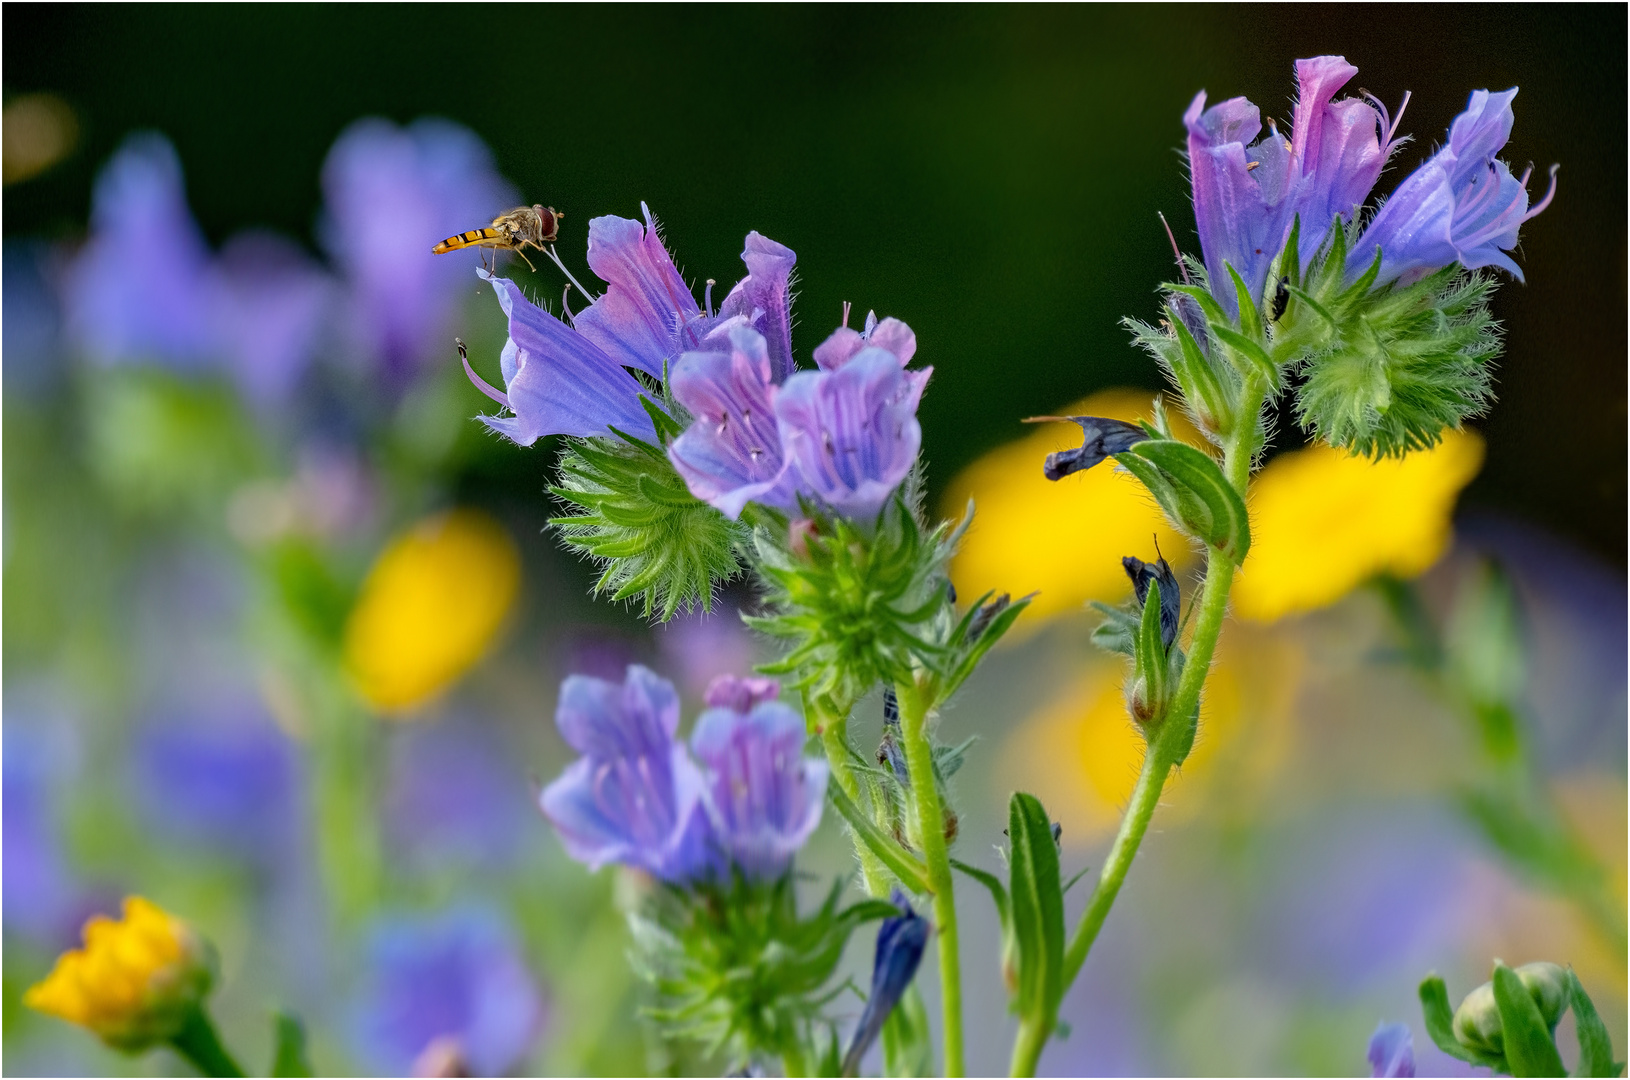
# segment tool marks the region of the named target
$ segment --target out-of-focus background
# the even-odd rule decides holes
[[[1357,1073],[1378,1020],[1411,1022],[1424,1072],[1452,1065],[1425,1046],[1413,986],[1435,967],[1456,996],[1486,978],[1489,960],[1572,962],[1625,1047],[1626,11],[1618,7],[910,8],[163,8],[12,5],[4,29],[4,1052],[9,1074],[170,1072],[169,1058],[124,1059],[19,1002],[87,917],[135,891],[200,924],[222,951],[222,1026],[259,1063],[277,1006],[306,1015],[321,1071],[399,1074],[449,1035],[479,1072],[618,1073],[687,1066],[628,1033],[637,1004],[612,879],[567,861],[531,799],[567,758],[550,722],[560,678],[649,663],[696,701],[708,679],[767,656],[737,620],[746,590],[662,628],[587,594],[594,575],[545,533],[552,445],[515,448],[469,420],[491,406],[458,371],[453,335],[494,382],[504,324],[468,253],[431,257],[431,244],[524,200],[565,211],[558,252],[581,278],[587,219],[652,207],[687,278],[735,281],[742,235],[755,228],[799,252],[794,348],[802,357],[837,324],[843,300],[909,321],[936,376],[921,409],[933,504],[950,514],[972,493],[982,507],[958,587],[1041,588],[1044,601],[942,721],[947,738],[981,737],[959,784],[963,858],[993,865],[1008,790],[1035,789],[1062,823],[1068,865],[1100,865],[1137,762],[1113,660],[1090,645],[1085,599],[1120,600],[1119,554],[1139,554],[1155,518],[1108,475],[1054,488],[1035,482],[1041,454],[1069,438],[1017,424],[1097,393],[1103,410],[1141,408],[1161,383],[1116,321],[1156,315],[1154,286],[1173,271],[1159,210],[1191,252],[1180,113],[1200,88],[1288,119],[1295,57],[1341,52],[1389,107],[1413,91],[1385,192],[1435,146],[1472,89],[1521,86],[1508,161],[1562,166],[1556,202],[1524,229],[1517,282],[1494,300],[1508,335],[1496,406],[1477,431],[1411,468],[1337,483],[1284,415],[1255,511],[1280,563],[1248,565],[1201,737],[1064,1012],[1072,1032],[1041,1059],[1051,1073]],[[972,1069],[1000,1071],[1012,1027],[999,998],[995,918],[980,892],[966,891]],[[504,256],[505,271],[557,308],[563,277]],[[834,823],[804,863],[826,880],[849,866]],[[1280,596],[1263,581],[1311,581]]]

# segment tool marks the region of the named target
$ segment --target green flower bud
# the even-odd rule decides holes
[[[1495,997],[1493,984],[1491,980],[1479,986],[1467,995],[1454,1014],[1452,1028],[1454,1036],[1461,1044],[1478,1051],[1497,1056],[1504,1055],[1503,1025]],[[1533,998],[1547,1026],[1554,1029],[1567,1007],[1568,987],[1566,970],[1554,963],[1535,962],[1514,969],[1520,980]]]

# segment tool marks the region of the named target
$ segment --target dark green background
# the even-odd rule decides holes
[[[580,266],[582,222],[599,213],[635,214],[641,198],[652,204],[688,276],[735,280],[742,234],[754,227],[798,250],[801,281],[795,347],[804,355],[836,324],[842,299],[908,320],[937,376],[923,407],[926,446],[937,481],[1021,430],[1015,421],[1109,384],[1159,385],[1152,364],[1129,347],[1117,318],[1154,313],[1153,288],[1171,264],[1154,212],[1166,210],[1186,247],[1197,252],[1185,190],[1180,115],[1195,90],[1248,95],[1269,115],[1288,119],[1294,57],[1339,52],[1362,69],[1356,82],[1390,104],[1415,91],[1403,129],[1417,136],[1380,184],[1386,191],[1433,146],[1472,88],[1522,86],[1510,161],[1563,164],[1558,201],[1525,229],[1521,261],[1530,284],[1503,289],[1496,306],[1510,333],[1486,468],[1466,501],[1540,522],[1623,565],[1626,527],[1626,9],[1621,6],[1289,7],[642,7],[468,6],[90,7],[6,5],[5,92],[53,90],[74,105],[86,130],[72,160],[5,193],[5,233],[70,236],[83,227],[94,170],[131,128],[158,127],[175,141],[187,172],[191,204],[214,240],[246,224],[272,224],[307,240],[319,201],[318,168],[336,133],[361,114],[449,116],[479,131],[522,192],[571,213],[564,248]]]

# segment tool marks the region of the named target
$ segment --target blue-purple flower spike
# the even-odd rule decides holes
[[[862,1058],[878,1037],[885,1022],[896,1006],[915,975],[925,950],[929,933],[929,920],[915,914],[906,896],[897,886],[891,894],[891,900],[902,914],[884,920],[878,932],[870,992],[860,1020],[843,1061],[842,1076],[857,1077]]]
[[[494,287],[509,323],[509,336],[500,359],[506,390],[501,392],[483,382],[465,362],[466,372],[477,388],[511,412],[510,416],[481,416],[484,425],[527,447],[543,436],[555,434],[578,436],[610,435],[613,428],[644,439],[655,439],[653,422],[641,403],[642,386],[619,363],[589,340],[528,300],[512,281],[477,272]]]
[[[789,871],[793,857],[819,825],[829,770],[826,761],[801,755],[807,729],[796,711],[772,698],[778,688],[764,680],[716,681],[709,689],[710,708],[698,718],[690,748],[706,770],[709,813],[713,824],[714,844],[721,872],[732,866],[750,880],[774,880]]]
[[[541,793],[540,805],[558,832],[569,855],[595,869],[611,861],[641,868],[668,882],[684,882],[706,877],[709,871],[708,819],[703,804],[704,779],[682,744],[674,740],[679,718],[679,697],[673,685],[647,669],[634,664],[621,684],[583,676],[570,676],[563,684],[555,721],[567,743],[584,755]]]
[[[1075,416],[1062,418],[1039,418],[1035,419],[1065,419],[1082,427],[1084,440],[1081,447],[1051,453],[1045,458],[1043,470],[1047,479],[1054,481],[1095,466],[1114,454],[1121,453],[1137,443],[1148,439],[1149,435],[1138,425],[1104,417]]]
[[[1416,1073],[1411,1032],[1407,1024],[1382,1022],[1373,1034],[1368,1047],[1368,1059],[1372,1067],[1372,1077],[1414,1077]]]

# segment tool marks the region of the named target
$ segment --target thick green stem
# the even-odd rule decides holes
[[[819,731],[820,739],[833,775],[842,791],[858,811],[863,814],[864,803],[859,780],[852,767],[846,734],[847,718],[846,711],[839,711],[823,700],[810,698],[805,705]],[[858,818],[845,813],[851,824],[851,836],[860,865],[864,890],[870,896],[878,899],[887,895],[888,878],[882,862],[863,836],[856,830]]]
[[[245,1073],[221,1042],[213,1024],[201,1005],[192,1012],[185,1025],[170,1041],[172,1047],[205,1077],[245,1077]]]
[[[964,1068],[959,943],[952,874],[944,831],[944,814],[935,777],[931,744],[927,730],[928,700],[914,682],[897,686],[903,739],[917,820],[917,831],[932,897],[940,966],[945,1076],[963,1076]]]
[[[1027,1020],[1021,1021],[1013,1049],[1010,1065],[1010,1077],[1029,1077],[1034,1075],[1040,1055],[1051,1033],[1053,1025],[1043,1025]]]

